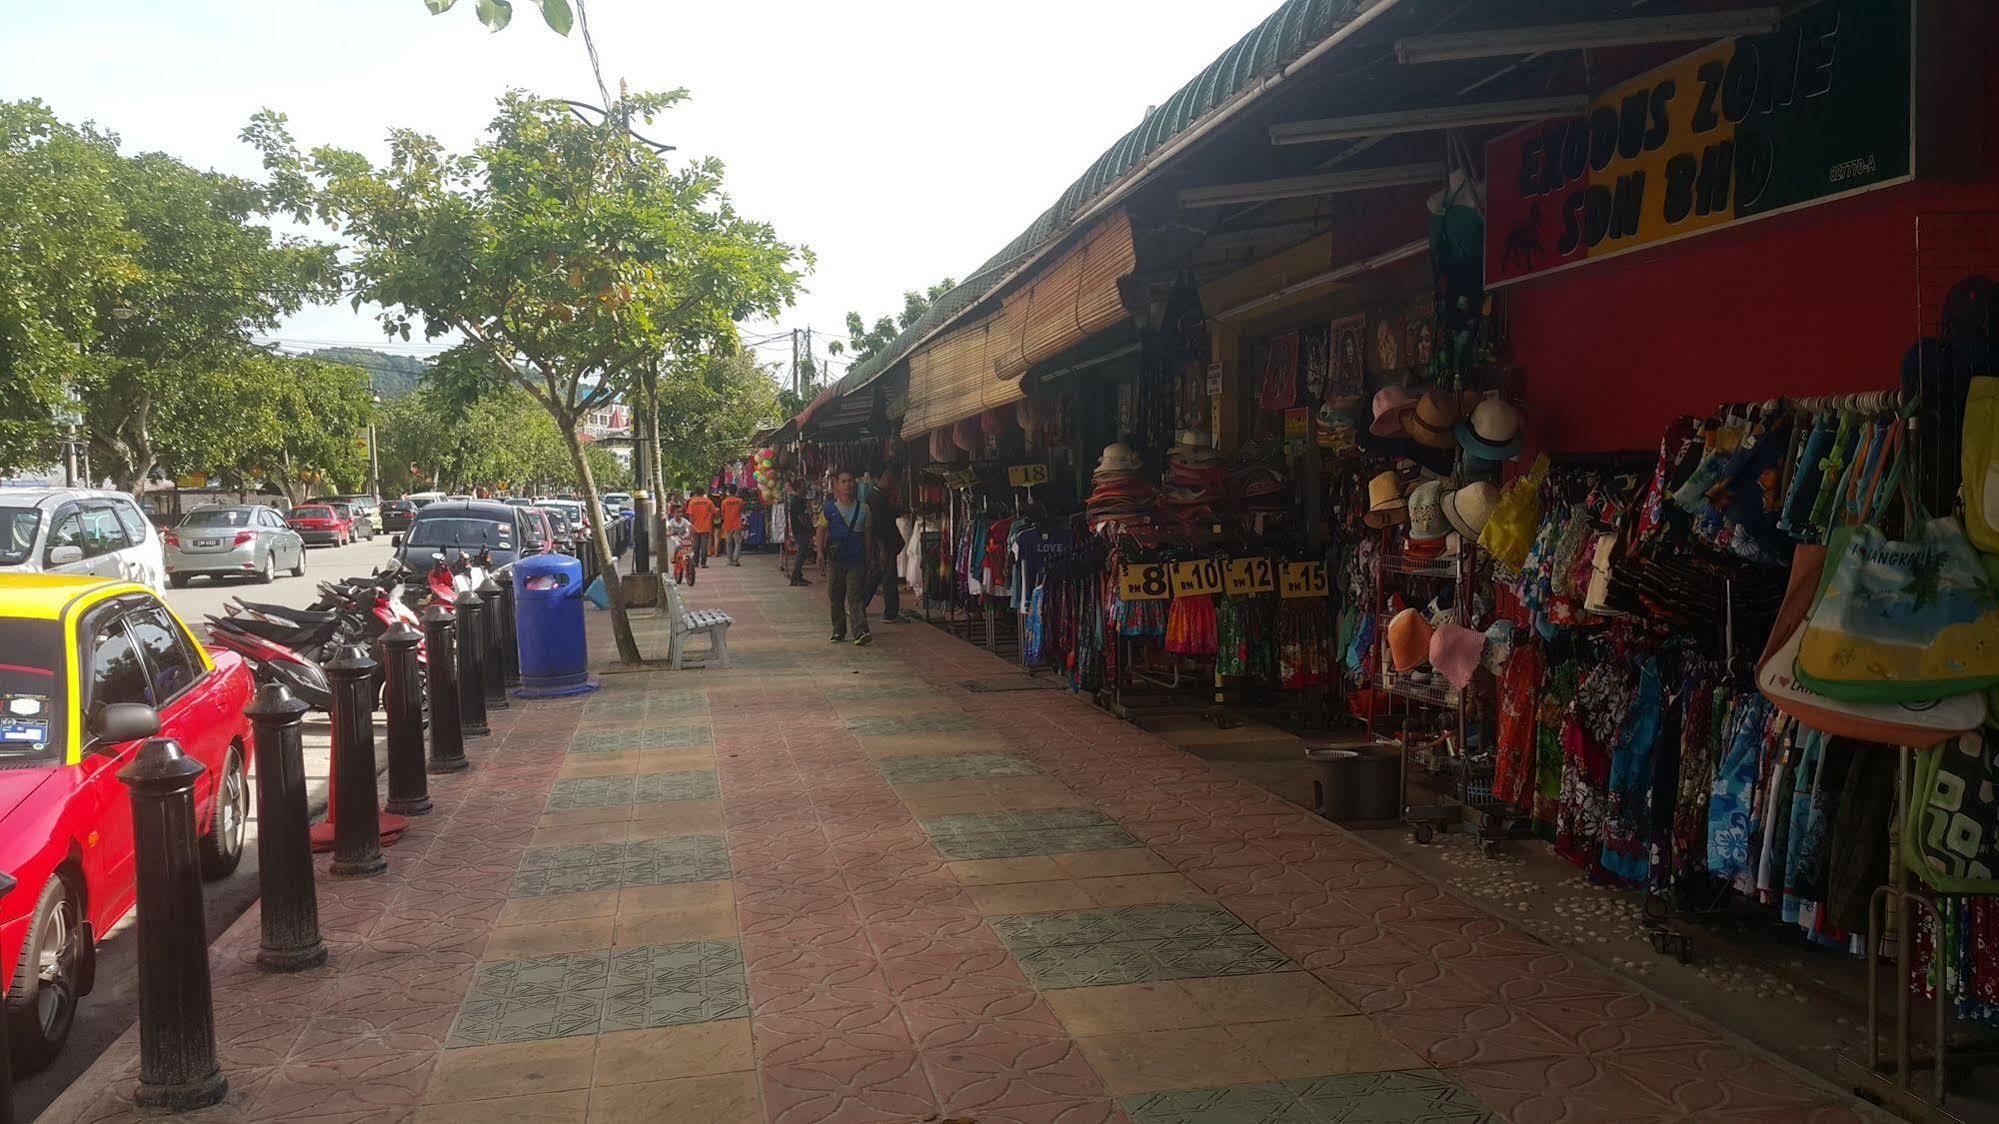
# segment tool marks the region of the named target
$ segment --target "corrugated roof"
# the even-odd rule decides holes
[[[1034,223],[931,308],[878,355],[855,365],[838,384],[842,395],[865,384],[903,358],[921,340],[984,297],[1004,278],[1012,265],[1069,230],[1079,214],[1152,155],[1228,101],[1330,37],[1351,21],[1368,0],[1288,0],[1181,88],[1103,154]]]

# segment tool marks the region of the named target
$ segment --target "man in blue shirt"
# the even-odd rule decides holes
[[[851,468],[841,468],[832,477],[833,497],[823,506],[818,522],[816,544],[822,570],[826,575],[833,631],[832,642],[845,642],[851,634],[855,646],[867,646],[871,641],[865,608],[871,588],[872,542],[868,509],[857,496],[856,474]]]

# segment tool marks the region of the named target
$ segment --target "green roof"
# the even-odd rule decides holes
[[[876,356],[855,365],[840,382],[842,394],[867,382],[906,356],[915,344],[993,291],[1014,264],[1071,230],[1078,215],[1135,168],[1216,109],[1332,36],[1351,21],[1366,0],[1288,0],[1170,97],[1102,155],[1034,223],[931,308]]]

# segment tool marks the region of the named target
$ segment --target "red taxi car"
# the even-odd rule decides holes
[[[205,650],[173,612],[148,588],[123,581],[63,575],[11,575],[0,579],[0,869],[19,883],[0,903],[0,982],[16,1068],[32,1072],[54,1059],[70,1032],[79,999],[93,988],[95,940],[131,910],[135,899],[135,841],[129,791],[115,776],[155,732],[177,739],[187,754],[205,766],[195,791],[203,873],[215,879],[234,871],[242,855],[250,797],[247,774],[249,727],[243,713],[253,691],[252,675],[238,655]]]
[[[355,541],[356,529],[351,517],[344,516],[334,507],[323,504],[308,504],[293,508],[286,516],[287,525],[308,544],[319,543],[341,546]]]

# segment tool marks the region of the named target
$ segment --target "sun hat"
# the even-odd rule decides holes
[[[1409,537],[1412,542],[1441,544],[1450,532],[1451,526],[1446,520],[1442,507],[1442,481],[1429,480],[1417,485],[1407,496],[1407,507],[1409,522]]]
[[[1398,386],[1389,386],[1377,391],[1373,399],[1371,433],[1378,437],[1395,437],[1403,434],[1403,417],[1416,407],[1416,398],[1408,389]]]
[[[1369,527],[1381,529],[1403,522],[1407,517],[1407,502],[1403,495],[1399,479],[1393,471],[1385,471],[1370,480],[1368,487],[1369,508],[1363,519]]]
[[[1469,685],[1481,661],[1485,645],[1485,635],[1457,624],[1447,624],[1434,631],[1428,646],[1429,661],[1455,688],[1462,689]]]
[[[1392,618],[1387,631],[1387,642],[1393,667],[1399,673],[1408,673],[1420,667],[1427,661],[1433,630],[1429,622],[1415,608],[1405,608]]]
[[[1471,455],[1489,461],[1505,461],[1519,455],[1521,449],[1520,432],[1522,416],[1518,408],[1496,393],[1482,400],[1456,428],[1457,442]]]
[[[1137,454],[1127,445],[1121,442],[1117,442],[1105,447],[1096,471],[1135,471],[1143,464]]]
[[[1458,396],[1448,390],[1434,389],[1421,396],[1413,410],[1404,414],[1402,421],[1405,434],[1418,443],[1431,448],[1446,449],[1452,446],[1454,439],[1454,429],[1461,417]]]
[[[1467,540],[1476,540],[1498,499],[1499,490],[1493,482],[1480,480],[1467,484],[1444,495],[1441,502],[1442,513],[1451,526]]]

